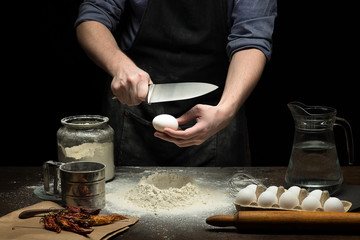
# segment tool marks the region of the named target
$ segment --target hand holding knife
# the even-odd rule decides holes
[[[193,98],[201,96],[216,90],[218,86],[212,84],[199,82],[186,82],[182,83],[174,83],[154,84],[150,84],[147,96],[145,102],[149,104],[153,103],[164,102],[184,100]],[[117,99],[115,96],[113,99]]]

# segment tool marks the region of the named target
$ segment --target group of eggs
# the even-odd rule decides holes
[[[277,196],[278,190],[278,186],[270,186],[257,197],[256,194],[257,185],[251,184],[244,188],[239,191],[236,196],[235,203],[242,205],[250,205],[250,203],[257,201],[258,206],[263,207],[271,207],[275,204],[279,204],[280,208],[289,209],[293,209],[297,206],[300,206],[302,210],[309,211],[314,211],[319,208],[323,208],[327,212],[344,212],[344,206],[341,200],[335,197],[329,197],[322,206],[321,201],[322,191],[318,189],[311,191],[303,200],[300,205],[299,197],[300,191],[300,187],[296,186],[292,186],[284,192],[279,197]]]

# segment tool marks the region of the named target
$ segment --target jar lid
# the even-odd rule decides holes
[[[96,115],[74,115],[76,116],[71,116],[61,119],[61,122],[64,126],[76,128],[84,128],[82,129],[90,128],[94,128],[99,127],[105,124],[109,121],[109,118],[104,116]]]

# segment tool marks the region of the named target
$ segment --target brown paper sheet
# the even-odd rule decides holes
[[[44,224],[40,221],[43,214],[27,219],[19,219],[18,217],[21,212],[25,210],[38,209],[61,208],[61,206],[51,201],[44,201],[25,208],[14,211],[0,218],[0,238],[10,240],[24,239],[29,240],[61,240],[65,239],[78,240],[105,240],[119,233],[128,229],[140,219],[135,217],[128,217],[128,219],[118,221],[108,225],[98,226],[93,227],[94,231],[86,236],[64,230],[59,233],[53,232],[45,229]]]

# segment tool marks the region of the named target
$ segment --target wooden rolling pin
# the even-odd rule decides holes
[[[282,231],[322,231],[352,233],[356,232],[360,234],[360,213],[349,213],[327,212],[317,212],[295,211],[240,211],[233,216],[229,215],[218,215],[207,218],[206,223],[214,226],[223,227],[234,226],[241,230],[261,230],[281,232]]]

